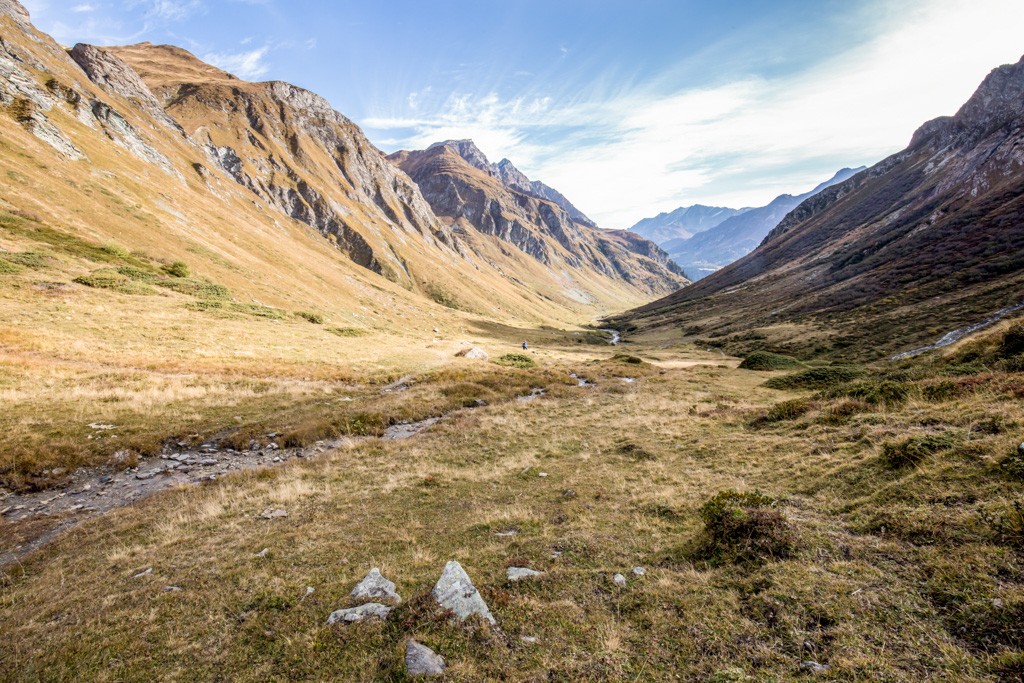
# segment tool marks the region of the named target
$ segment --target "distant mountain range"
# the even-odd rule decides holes
[[[702,278],[752,251],[786,215],[803,201],[830,186],[847,179],[865,167],[854,169],[844,168],[809,192],[795,196],[787,194],[781,195],[764,207],[736,209],[698,205],[679,208],[673,212],[642,220],[629,229],[650,239],[666,250],[674,261],[694,280]]]
[[[753,252],[693,285],[628,314],[624,319],[640,329],[680,328],[686,338],[711,340],[726,345],[757,339],[761,345],[808,352],[855,348],[864,357],[878,357],[933,341],[947,331],[973,324],[1024,300],[1024,59],[995,69],[954,116],[935,119],[920,126],[906,149],[804,200],[783,219]]]

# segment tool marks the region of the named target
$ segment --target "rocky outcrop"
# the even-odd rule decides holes
[[[512,245],[553,270],[594,270],[606,277],[625,282],[644,291],[654,292],[674,289],[685,282],[681,272],[657,246],[638,236],[600,230],[576,222],[564,208],[533,193],[532,183],[507,160],[493,166],[470,140],[437,143],[422,151],[399,151],[387,157],[414,180],[436,214],[456,225],[470,228]]]

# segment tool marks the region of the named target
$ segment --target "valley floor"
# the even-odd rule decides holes
[[[513,357],[505,364],[452,358],[459,344],[443,344],[434,357],[381,373],[376,383],[309,379],[338,384],[295,397],[293,412],[259,421],[256,403],[240,416],[246,445],[280,429],[283,448],[299,448],[343,434],[367,436],[307,458],[231,472],[205,483],[166,490],[77,525],[45,547],[4,568],[0,582],[0,680],[404,680],[405,642],[412,636],[449,662],[444,680],[708,680],[1017,681],[1024,668],[1024,565],[1021,560],[1021,472],[1009,467],[1024,419],[1024,377],[1018,372],[989,372],[963,377],[903,370],[901,395],[881,402],[853,388],[828,395],[762,386],[780,373],[743,370],[716,351],[582,344],[573,332],[530,332],[532,366]],[[466,568],[498,623],[452,622],[429,595],[446,562],[455,559]],[[386,620],[326,626],[330,612],[361,603],[347,595],[373,566],[395,582],[404,600]],[[522,330],[492,326],[475,330],[493,359],[515,351]],[[405,440],[377,439],[388,422],[446,417]],[[505,579],[511,565],[545,572],[521,583]],[[11,544],[19,523],[0,521],[0,538]],[[933,444],[903,463],[907,442]],[[145,453],[139,471],[160,461]]]

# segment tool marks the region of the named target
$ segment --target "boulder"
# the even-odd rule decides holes
[[[453,560],[447,563],[439,580],[432,591],[432,595],[439,605],[451,611],[463,621],[473,615],[478,615],[492,624],[496,622],[483,599],[463,568],[458,562]]]
[[[396,591],[396,584],[383,576],[378,568],[372,568],[363,580],[358,583],[352,591],[350,595],[355,598],[370,599],[376,598],[390,600],[397,603],[401,602],[401,598]]]
[[[615,573],[612,578],[612,582],[617,586],[621,588],[626,588],[628,584],[626,577],[620,573]]]
[[[362,621],[369,618],[374,618],[385,619],[390,613],[393,608],[379,603],[368,603],[357,607],[338,610],[330,615],[327,621],[327,625],[332,625],[338,623],[353,623]]]
[[[419,675],[430,676],[442,674],[446,666],[444,659],[432,650],[412,639],[407,642],[405,657],[406,672],[411,676]]]
[[[464,349],[458,352],[455,356],[466,358],[472,360],[487,360],[489,357],[487,353],[480,347],[473,347],[468,349]]]

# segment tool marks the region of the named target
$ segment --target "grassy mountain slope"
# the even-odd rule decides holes
[[[1024,156],[1021,152],[1024,135],[1024,61],[995,69],[956,116],[931,121],[918,130],[908,148],[847,181],[827,189],[796,207],[754,252],[712,276],[626,316],[636,326],[674,336],[722,339],[754,334],[773,344],[804,351],[826,351],[853,347],[876,357],[922,345],[949,330],[985,319],[995,311],[1024,300]]]

